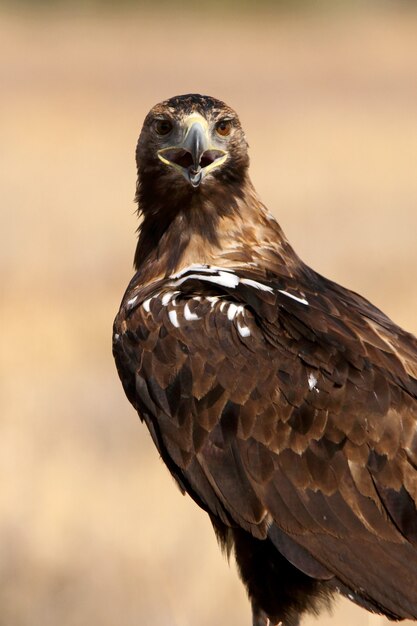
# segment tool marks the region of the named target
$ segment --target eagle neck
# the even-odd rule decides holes
[[[226,189],[219,186],[205,187],[178,202],[174,196],[161,202],[154,201],[152,206],[143,205],[139,194],[139,209],[143,219],[139,229],[139,237],[135,255],[135,267],[138,273],[137,279],[143,284],[167,277],[192,264],[204,264],[238,268],[257,266],[263,273],[268,272],[287,274],[289,269],[300,261],[290,246],[277,222],[261,203],[247,176],[241,185]]]

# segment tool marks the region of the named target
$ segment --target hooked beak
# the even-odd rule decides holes
[[[196,119],[196,116],[192,116],[186,128],[185,136],[182,142],[175,146],[164,148],[158,151],[158,157],[164,163],[180,171],[184,177],[194,188],[198,187],[205,176],[215,168],[224,163],[227,157],[227,152],[219,149],[212,144],[210,140],[208,126],[204,118]]]

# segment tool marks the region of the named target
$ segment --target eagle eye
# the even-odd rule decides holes
[[[231,120],[229,120],[223,119],[225,120],[220,120],[216,125],[216,130],[217,134],[223,137],[230,135],[231,130],[232,128],[232,124]]]
[[[173,127],[173,125],[171,121],[167,119],[157,119],[154,124],[154,128],[157,134],[161,136],[165,136],[169,134],[171,131]]]

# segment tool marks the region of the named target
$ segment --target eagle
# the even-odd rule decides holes
[[[305,612],[317,613],[339,593],[368,610],[397,620],[417,618],[417,339],[393,323],[386,315],[361,296],[316,273],[297,256],[277,222],[261,202],[249,178],[248,145],[238,117],[232,108],[212,97],[192,93],[174,97],[154,106],[145,119],[136,150],[138,176],[136,197],[141,218],[135,258],[135,270],[114,323],[113,352],[125,394],[147,427],[162,458],[181,489],[207,512],[223,551],[233,554],[251,603],[253,626],[297,626]]]

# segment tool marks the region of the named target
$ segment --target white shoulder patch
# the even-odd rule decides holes
[[[179,286],[186,281],[190,279],[198,279],[205,282],[209,282],[221,286],[225,287],[234,288],[238,285],[240,280],[238,276],[233,273],[223,271],[219,271],[212,275],[206,274],[199,274],[193,273],[175,280],[172,284],[172,286]]]
[[[163,306],[167,306],[168,304],[177,293],[180,293],[178,292],[167,291],[163,296],[161,300],[161,302]]]
[[[237,324],[237,328],[239,333],[242,337],[247,337],[251,335],[250,328],[247,326],[241,326],[238,320]]]
[[[223,271],[228,271],[223,268],[216,266],[204,264],[191,264],[170,277],[172,279],[176,279],[180,278],[185,274],[189,272],[205,272],[210,273],[210,272],[222,270]]]
[[[187,302],[184,307],[184,316],[185,320],[190,321],[195,321],[200,319],[200,318],[197,314],[192,312],[189,307],[189,303]]]
[[[178,318],[176,310],[172,309],[168,311],[168,316],[170,321],[173,325],[175,327],[179,328],[180,324],[179,326]]]
[[[243,311],[244,309],[243,305],[237,305],[233,303],[230,303],[228,307],[227,313],[227,317],[230,321],[234,319],[236,315],[237,315]]]
[[[129,300],[127,301],[127,305],[130,306],[134,304],[138,298],[137,294],[136,296],[135,296]]]
[[[309,305],[309,302],[304,298],[296,296],[284,290],[278,290],[279,292],[288,297],[300,303],[305,305]]]
[[[186,280],[195,278],[208,282],[233,289],[237,287],[240,283],[263,291],[274,292],[271,287],[262,283],[251,279],[241,278],[231,269],[210,265],[206,265],[192,264],[170,277],[172,281],[172,286],[179,286]]]
[[[250,279],[241,278],[240,281],[241,283],[255,288],[263,291],[267,291],[271,293],[274,291],[271,287],[257,281]]]
[[[150,303],[152,299],[152,297],[151,297],[147,299],[142,303],[142,305],[146,312],[150,313]]]

